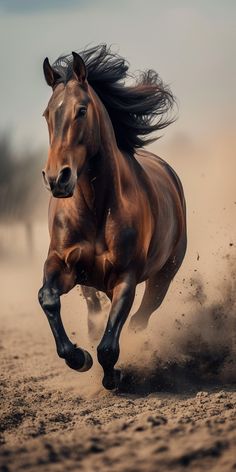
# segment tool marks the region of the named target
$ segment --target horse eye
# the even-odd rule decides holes
[[[85,107],[80,107],[76,113],[76,118],[84,117],[85,116],[87,112],[87,108]]]

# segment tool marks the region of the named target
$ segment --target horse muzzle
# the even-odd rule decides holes
[[[58,174],[56,178],[48,175],[45,170],[42,171],[43,179],[44,183],[46,187],[52,194],[56,198],[67,198],[72,197],[74,191],[75,185],[75,179],[73,176],[71,168],[68,166],[64,166]]]

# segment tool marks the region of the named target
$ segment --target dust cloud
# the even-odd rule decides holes
[[[161,310],[160,319],[152,319],[149,327],[145,334],[139,333],[132,334],[126,330],[123,343],[126,347],[126,355],[123,359],[124,365],[124,375],[121,388],[127,391],[147,393],[151,391],[169,390],[180,391],[187,388],[196,388],[208,384],[229,384],[236,383],[236,254],[232,256],[227,255],[222,262],[222,283],[215,287],[217,293],[212,299],[208,292],[208,284],[199,276],[193,276],[188,280],[182,279],[182,289],[183,297],[177,308],[175,303],[169,301],[168,308],[164,306]],[[152,317],[158,317],[158,313],[154,313]]]

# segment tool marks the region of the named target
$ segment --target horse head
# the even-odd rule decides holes
[[[85,64],[83,60],[79,54],[72,52],[73,57],[72,68],[68,77],[61,76],[59,72],[50,65],[48,58],[45,59],[43,65],[44,73],[47,84],[52,88],[53,92],[46,109],[43,115],[47,121],[49,134],[49,146],[48,159],[45,167],[42,172],[45,185],[52,193],[54,197],[61,198],[72,197],[77,180],[84,168],[88,159],[97,153],[100,145],[99,117],[87,80],[87,72]]]

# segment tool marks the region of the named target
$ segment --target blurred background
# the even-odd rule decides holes
[[[4,316],[20,310],[40,312],[37,302],[37,291],[40,286],[43,262],[46,256],[48,243],[47,220],[48,194],[41,181],[41,170],[46,159],[48,140],[47,128],[42,116],[51,92],[44,80],[42,69],[42,61],[47,55],[52,63],[60,54],[82,49],[87,45],[106,43],[110,45],[129,61],[131,72],[152,68],[158,72],[165,83],[169,84],[178,101],[178,120],[163,132],[162,138],[151,145],[150,149],[168,161],[178,173],[183,183],[187,200],[189,245],[186,258],[176,283],[197,273],[207,283],[207,295],[215,296],[224,277],[225,260],[232,256],[236,242],[236,189],[235,182],[236,160],[235,117],[236,103],[235,81],[236,75],[235,48],[236,40],[235,18],[236,6],[235,0],[165,0],[125,0],[116,1],[106,0],[0,0],[0,101],[1,105],[0,124],[0,281],[2,290],[1,303]],[[186,293],[182,290],[182,303]],[[177,293],[175,284],[172,294]]]

